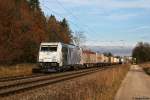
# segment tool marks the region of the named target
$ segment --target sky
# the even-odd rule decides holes
[[[107,46],[134,46],[139,42],[141,41],[150,43],[150,0],[40,0],[40,5],[43,11],[46,16],[50,16],[51,14],[55,15],[58,20],[62,20],[64,17],[67,19],[71,29],[73,33],[77,32],[81,32],[85,35],[86,39],[85,45]]]

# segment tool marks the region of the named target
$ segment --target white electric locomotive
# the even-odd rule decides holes
[[[79,66],[81,61],[81,54],[82,50],[77,46],[68,44],[66,44],[59,42],[56,42],[52,43],[41,43],[39,51],[39,55],[38,60],[39,66],[42,71],[47,72],[59,71],[66,70],[73,68],[75,68]]]

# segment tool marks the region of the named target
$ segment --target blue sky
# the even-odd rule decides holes
[[[150,42],[150,0],[40,0],[42,10],[43,10],[46,16],[48,16],[52,14],[54,15],[60,20],[65,17],[68,21],[72,31],[76,32],[78,31],[83,32],[86,37],[86,42],[85,44],[89,45],[110,46],[134,46],[138,41]]]

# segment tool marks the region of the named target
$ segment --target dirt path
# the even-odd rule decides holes
[[[133,65],[132,67],[131,65],[131,68],[125,79],[121,85],[121,86],[116,95],[115,100],[150,100],[150,76],[146,75],[142,69],[137,65]]]

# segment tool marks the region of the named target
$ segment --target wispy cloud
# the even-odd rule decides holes
[[[148,31],[150,35],[150,26],[140,26],[138,27],[127,30],[127,32],[138,33],[140,32],[141,34],[141,32],[146,31]],[[144,33],[142,33],[142,34],[143,34]]]
[[[89,46],[114,46],[127,47],[129,46],[134,47],[136,43],[137,42],[132,42],[126,41],[122,42],[119,40],[117,41],[88,41],[83,44]],[[93,45],[91,45],[91,44],[92,44]]]
[[[133,18],[139,15],[137,14],[113,14],[106,16],[108,19],[113,20],[127,20],[131,18]]]
[[[88,16],[93,15],[94,17],[94,15],[98,16],[105,17],[110,20],[125,20],[136,17],[136,16],[141,15],[133,12],[129,13],[120,13],[116,12],[116,13],[110,11],[117,9],[146,9],[144,10],[150,9],[150,0],[119,0],[121,1],[117,0],[56,0],[63,4],[66,8],[70,8],[72,12],[72,8],[73,10],[74,8],[78,9],[73,11],[75,12],[73,12],[75,15],[79,15],[83,14]],[[55,10],[61,13],[62,15],[62,13],[66,14],[66,10],[65,12],[63,8],[62,10],[60,6],[59,8],[59,4],[54,0],[49,0],[53,3],[56,3],[57,6]],[[83,11],[78,11],[80,10],[79,8],[83,9],[81,10]],[[93,7],[97,9],[90,8]],[[45,0],[40,0],[43,1],[47,1]]]
[[[140,8],[149,9],[150,8],[149,3],[150,5],[150,0],[137,0],[131,1],[133,0],[129,1],[124,1],[126,0],[122,1],[119,1],[121,2],[113,0],[108,0],[112,2],[108,3],[108,5],[112,8]]]
[[[63,2],[69,5],[77,6],[81,5],[79,6],[83,5],[81,6],[96,5],[102,8],[108,8],[106,9],[110,8],[108,9],[112,8],[110,9],[123,8],[141,8],[150,9],[150,0],[121,0],[123,1],[115,0],[61,0],[61,2]]]

